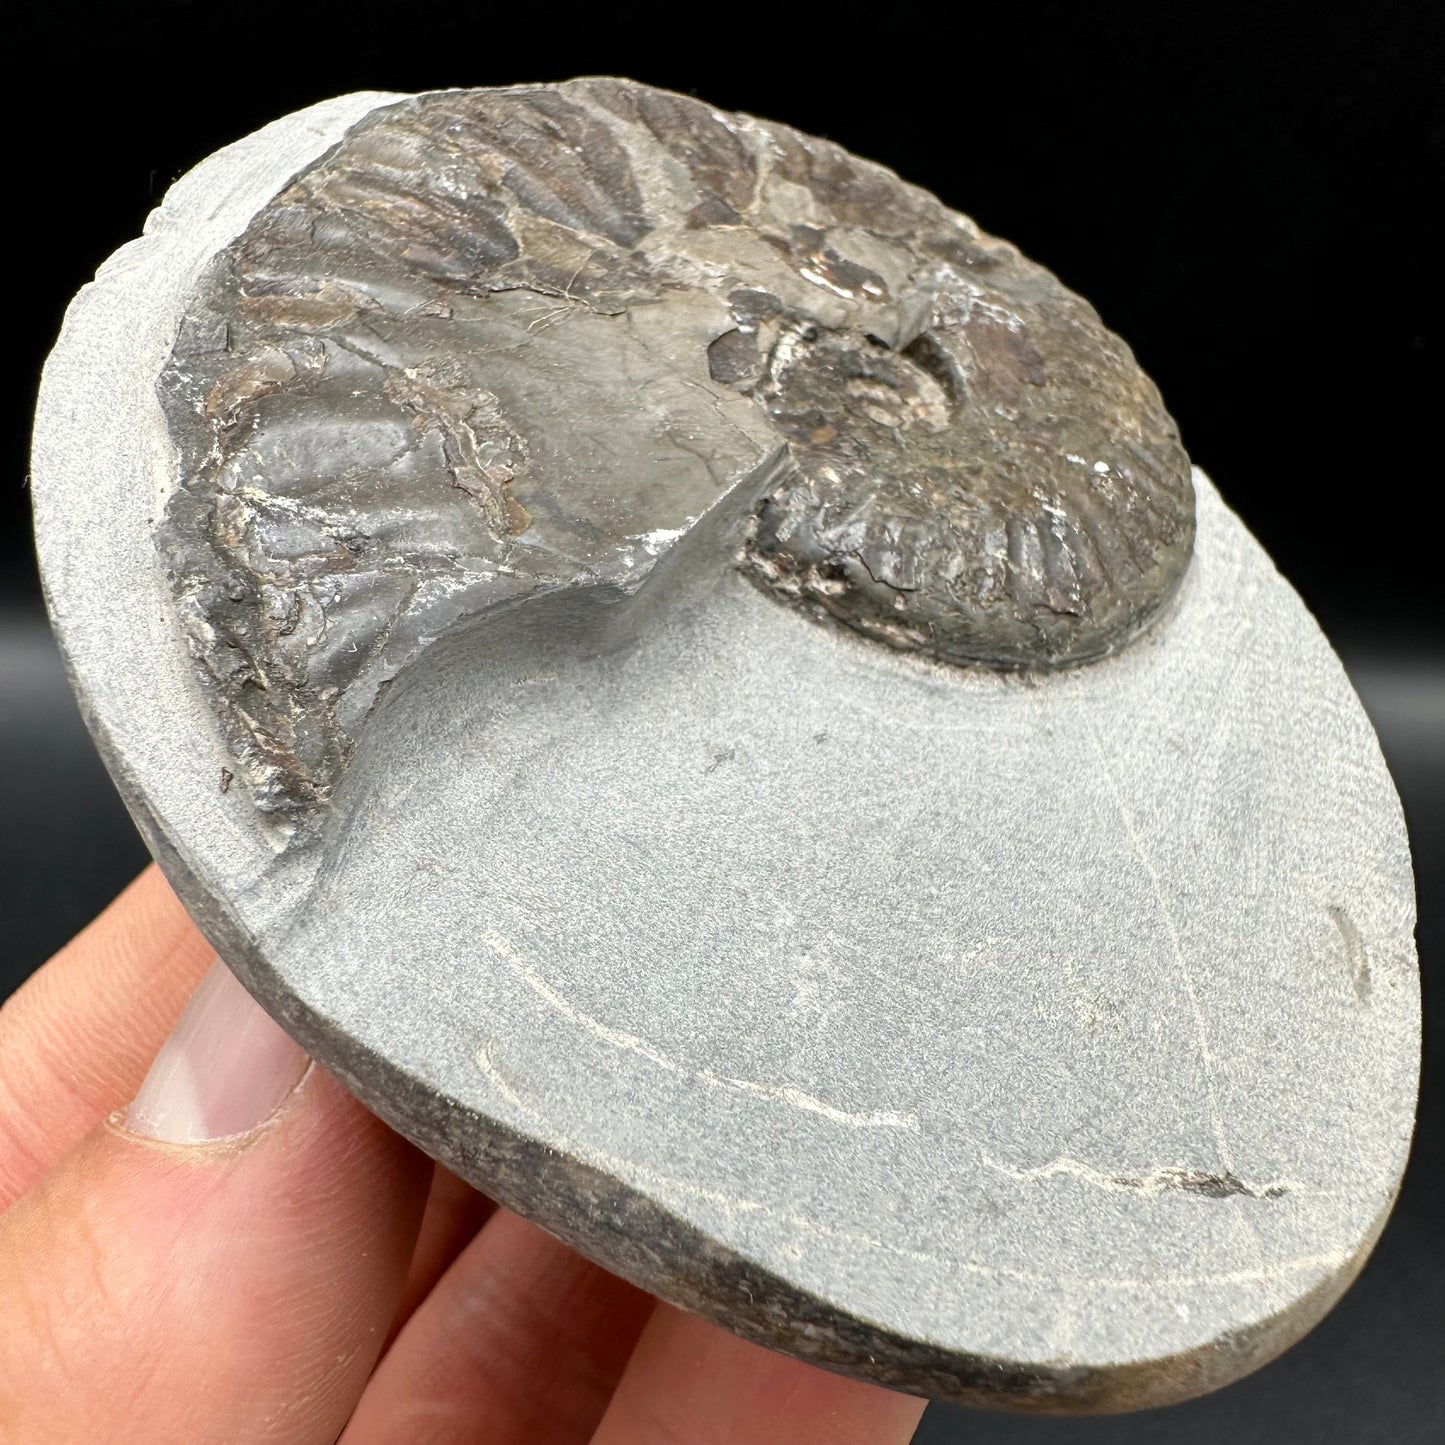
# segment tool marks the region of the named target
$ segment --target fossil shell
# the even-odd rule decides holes
[[[359,726],[388,682],[437,635],[501,603],[575,584],[630,589],[725,495],[753,484],[737,530],[737,560],[762,587],[872,638],[949,662],[1032,670],[1091,660],[1124,644],[1160,611],[1186,570],[1195,526],[1188,462],[1155,388],[1087,304],[1017,252],[886,170],[788,128],[624,81],[584,80],[550,87],[429,93],[375,110],[275,197],[204,271],[159,384],[181,471],[158,534],[192,646],[210,676],[230,741],[265,811],[296,816],[332,792]]]

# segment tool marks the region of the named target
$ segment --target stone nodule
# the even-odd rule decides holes
[[[919,1394],[1009,1409],[1107,1411],[1163,1404],[1227,1384],[1295,1342],[1350,1284],[1387,1219],[1409,1148],[1420,1050],[1412,875],[1400,807],[1369,724],[1319,627],[1180,445],[1156,390],[1084,300],[931,196],[825,141],[622,80],[500,90],[340,97],[279,120],[182,177],[142,236],[75,298],[41,384],[32,472],[38,546],[55,627],[96,741],[154,854],[227,965],[293,1038],[392,1126],[489,1194],[649,1291],[800,1359]]]

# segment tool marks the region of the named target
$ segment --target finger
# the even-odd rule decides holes
[[[438,1163],[434,1168],[422,1223],[397,1312],[384,1348],[388,1348],[400,1329],[456,1258],[496,1209],[493,1203]]]
[[[593,1441],[593,1445],[801,1445],[904,1445],[913,1438],[925,1402],[830,1374],[740,1340],[699,1319],[660,1305],[646,1326]]]
[[[155,1053],[213,955],[155,866],[151,866],[96,920],[40,969],[0,1010],[0,1211],[31,1186],[103,1116],[133,1096]]]
[[[0,1418],[25,1442],[241,1442],[272,1440],[304,1445],[334,1442],[363,1386],[399,1297],[430,1177],[426,1161],[308,1062],[219,964],[204,979],[129,1110],[104,1122],[0,1220],[0,1274],[8,1294],[0,1318]]]
[[[393,1445],[396,1441],[425,1440],[430,1445],[582,1445],[598,1422],[652,1304],[648,1296],[585,1260],[513,1214],[500,1210],[462,1253],[406,1325],[373,1376],[341,1445]]]

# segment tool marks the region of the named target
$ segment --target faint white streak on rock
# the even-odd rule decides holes
[[[852,1128],[892,1128],[914,1133],[921,1132],[919,1121],[912,1112],[889,1110],[842,1110],[793,1085],[766,1083],[721,1075],[713,1071],[683,1063],[637,1035],[611,1025],[572,1005],[505,939],[493,931],[483,935],[483,944],[542,1000],[584,1032],[613,1048],[629,1052],[668,1072],[688,1076],[708,1085],[762,1099],[783,1103]]]

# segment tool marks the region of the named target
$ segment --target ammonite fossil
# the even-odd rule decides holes
[[[741,565],[762,587],[892,645],[951,662],[1031,669],[1088,661],[1127,643],[1174,593],[1189,558],[1194,514],[1188,462],[1155,388],[1089,306],[1046,272],[890,172],[800,133],[627,82],[588,79],[559,86],[430,94],[377,109],[263,207],[201,277],[160,385],[182,463],[162,534],[184,618],[224,709],[234,749],[266,809],[293,810],[329,796],[357,728],[384,686],[430,638],[492,606],[570,584],[635,589],[659,556],[777,452],[787,461],[751,505],[739,541]]]
[[[1412,880],[1400,809],[1369,725],[1320,629],[1182,448],[1154,387],[1082,299],[927,194],[820,139],[620,80],[501,90],[342,97],[285,118],[205,161],[74,302],[41,387],[33,468],[38,541],[53,618],[96,741],[162,867],[233,971],[326,1068],[431,1155],[607,1267],[748,1337],[827,1367],[935,1397],[1036,1410],[1110,1410],[1165,1403],[1229,1382],[1299,1338],[1347,1287],[1385,1222],[1407,1154],[1419,1061]]]

